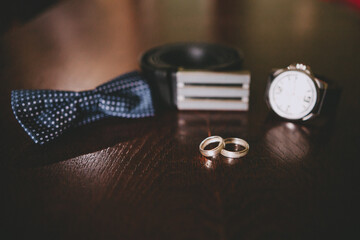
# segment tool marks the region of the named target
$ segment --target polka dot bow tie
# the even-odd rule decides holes
[[[79,92],[48,90],[14,90],[11,94],[11,102],[13,111],[16,118],[35,143],[43,144],[52,140],[62,134],[65,130],[82,125],[110,116],[129,118],[137,118],[146,117],[154,115],[154,110],[149,86],[139,73],[135,71],[120,76],[109,82],[99,86],[94,90]]]

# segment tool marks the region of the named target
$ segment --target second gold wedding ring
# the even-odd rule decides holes
[[[200,143],[199,148],[200,151],[203,156],[208,157],[213,157],[217,155],[218,155],[225,146],[224,139],[219,136],[212,136],[205,139]],[[218,145],[214,148],[207,150],[205,150],[205,147],[212,143],[216,143],[214,142],[218,142]]]
[[[244,149],[240,151],[230,151],[225,149],[225,146],[221,151],[221,155],[222,155],[229,158],[239,158],[244,156],[247,155],[247,154],[249,150],[249,145],[245,140],[238,138],[226,138],[224,141],[226,147],[226,144],[233,144],[242,146]]]

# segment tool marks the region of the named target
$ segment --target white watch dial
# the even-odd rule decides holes
[[[302,72],[294,70],[295,71],[287,71],[280,74],[275,78],[271,84],[269,91],[269,102],[273,110],[280,116],[289,119],[300,119],[304,117],[310,113],[314,107],[316,103],[317,97],[317,93],[315,84],[313,80],[306,74]]]

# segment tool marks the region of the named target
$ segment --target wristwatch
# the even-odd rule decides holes
[[[339,93],[329,89],[329,82],[318,78],[311,70],[309,66],[300,63],[296,63],[288,66],[288,67],[274,71],[269,77],[265,97],[267,105],[274,113],[283,118],[289,120],[293,120],[306,121],[315,117],[324,112],[329,111],[329,105],[337,103]]]

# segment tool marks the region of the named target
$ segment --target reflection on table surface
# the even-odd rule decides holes
[[[264,139],[268,148],[272,150],[268,151],[273,155],[272,157],[276,158],[280,158],[284,161],[288,162],[295,161],[300,161],[305,158],[310,148],[309,138],[311,137],[311,132],[304,126],[300,124],[296,124],[291,122],[281,122],[268,130],[265,135]]]

